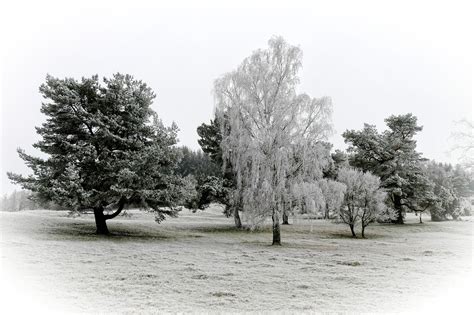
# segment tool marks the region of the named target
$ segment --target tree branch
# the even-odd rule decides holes
[[[104,219],[107,220],[112,219],[119,215],[122,211],[124,207],[126,202],[126,198],[122,196],[118,203],[118,208],[114,213],[110,214],[104,215]]]

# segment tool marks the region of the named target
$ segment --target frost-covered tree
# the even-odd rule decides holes
[[[342,205],[339,209],[339,216],[340,220],[349,226],[353,237],[356,237],[355,231],[355,227],[360,224],[362,237],[365,237],[365,228],[384,213],[386,193],[380,187],[380,179],[369,172],[363,172],[355,169],[347,168],[343,168],[339,171],[338,180],[346,186]]]
[[[175,148],[177,128],[174,124],[170,127],[165,127],[150,106],[155,96],[150,87],[128,75],[116,74],[111,79],[104,78],[102,85],[98,77],[84,78],[80,81],[71,78],[59,79],[48,75],[45,82],[39,89],[46,102],[42,103],[41,112],[47,116],[46,122],[36,132],[43,138],[33,146],[46,154],[46,158],[32,157],[19,148],[19,155],[33,171],[33,175],[25,176],[8,173],[10,179],[24,188],[35,192],[37,197],[44,200],[51,200],[63,206],[77,210],[93,209],[98,234],[109,234],[106,221],[117,216],[127,204],[133,204],[155,213],[157,222],[163,220],[166,215],[175,216],[179,210],[177,207],[182,201],[189,183],[173,173],[180,155]]]
[[[254,227],[259,225],[270,216],[273,222],[273,244],[280,245],[280,218],[288,203],[302,201],[308,204],[315,203],[313,191],[322,175],[322,169],[327,164],[326,153],[320,142],[325,139],[331,130],[329,119],[331,108],[330,98],[312,98],[306,94],[297,94],[296,87],[299,82],[297,74],[301,67],[302,52],[299,48],[288,44],[280,36],[270,39],[268,49],[254,51],[251,56],[245,59],[237,69],[224,75],[215,81],[214,88],[218,117],[228,124],[221,124],[223,162],[229,161],[236,179],[236,186],[230,199],[235,203],[241,202],[244,213]],[[308,193],[299,195],[297,201],[294,194],[295,191]],[[306,188],[298,191],[295,187]]]
[[[363,174],[362,183],[362,191],[361,198],[363,199],[361,207],[361,213],[360,217],[361,223],[361,234],[364,239],[365,237],[365,228],[370,224],[383,216],[388,215],[390,216],[390,213],[385,210],[386,206],[385,202],[386,198],[386,194],[380,187],[380,179],[368,172]]]
[[[423,128],[417,125],[417,118],[411,114],[392,116],[384,120],[389,128],[380,134],[373,125],[365,124],[363,129],[359,131],[352,130],[344,132],[343,136],[346,143],[350,144],[349,151],[352,155],[350,157],[350,164],[364,171],[369,171],[381,178],[381,186],[387,191],[391,206],[396,212],[396,223],[402,224],[405,210],[420,211],[431,199],[431,185],[422,168],[423,159],[420,153],[416,151],[416,141],[412,138]]]
[[[0,211],[10,211],[33,210],[39,208],[38,204],[31,200],[32,193],[29,191],[21,190],[19,191],[15,190],[10,194],[4,194],[3,198],[0,201]]]
[[[474,171],[474,120],[463,119],[463,120],[456,122],[455,131],[451,134],[455,144],[452,149],[460,153],[460,162],[464,165],[467,170]]]
[[[290,215],[305,214],[324,216],[328,209],[327,206],[331,209],[333,203],[337,203],[337,192],[331,190],[337,188],[333,180],[328,184],[325,177],[320,179],[322,180],[314,181],[309,181],[302,184],[296,184],[293,188],[292,195],[293,199],[290,198],[283,208],[282,224],[289,224],[288,220]],[[320,141],[314,144],[314,150],[318,151],[318,160],[322,169],[322,176],[326,177],[327,171],[334,168],[335,166],[332,160],[330,152],[332,145],[324,141]],[[298,165],[300,158],[295,154],[293,161],[289,161],[295,165]],[[318,178],[320,175],[318,169]]]
[[[432,160],[424,165],[429,178],[433,184],[434,202],[429,205],[429,209],[432,221],[441,221],[446,220],[450,217],[457,220],[462,214],[464,209],[465,200],[473,195],[471,184],[473,181],[472,174],[464,169],[459,165],[453,166],[450,164],[437,163]]]
[[[0,211],[11,211],[13,210],[9,210],[9,195],[5,194],[4,194],[1,199],[0,202]]]
[[[347,153],[344,152],[340,150],[335,150],[335,152],[331,154],[331,162],[329,166],[324,172],[324,176],[325,178],[329,178],[335,180],[340,169],[345,167],[349,167],[349,159]]]
[[[199,150],[194,151],[185,146],[178,148],[182,156],[176,170],[176,173],[181,176],[187,178],[187,181],[194,182],[195,190],[190,199],[186,199],[184,206],[195,211],[198,209],[203,210],[209,206],[211,202],[214,202],[223,192],[222,182],[219,177],[221,173],[219,168],[209,155]]]
[[[46,202],[39,200],[33,192],[26,190],[21,190],[19,191],[15,190],[10,194],[5,194],[1,200],[0,205],[0,211],[17,211],[26,210],[47,209],[52,210],[65,209],[52,202]]]
[[[355,230],[356,225],[360,222],[360,214],[358,206],[358,194],[361,189],[358,189],[360,184],[359,180],[360,180],[359,172],[355,170],[347,169],[341,169],[338,176],[338,180],[343,183],[346,187],[343,203],[339,209],[338,215],[340,220],[345,224],[349,225],[353,237],[356,237]]]
[[[323,215],[324,219],[329,219],[332,215],[337,214],[341,206],[344,199],[344,194],[346,189],[345,185],[339,182],[329,179],[324,179],[319,180],[319,186],[324,197],[324,203],[325,201],[324,209],[324,213]]]

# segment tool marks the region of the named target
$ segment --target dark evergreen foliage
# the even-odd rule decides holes
[[[241,207],[239,200],[235,200],[231,197],[235,189],[236,182],[232,171],[232,167],[229,160],[224,163],[221,145],[222,138],[221,127],[222,123],[226,124],[227,115],[223,115],[223,122],[216,117],[207,124],[203,123],[197,128],[197,132],[200,137],[198,141],[204,153],[207,154],[220,171],[218,175],[209,177],[204,180],[200,193],[200,207],[204,207],[211,202],[217,202],[225,205],[224,213],[228,216],[234,215],[235,226],[239,228],[242,226],[239,214]]]
[[[219,121],[217,118],[211,120],[209,124],[202,123],[197,129],[197,132],[200,138],[199,138],[198,142],[201,147],[202,151],[208,155],[216,165],[222,167],[223,163],[222,156],[222,150],[220,146],[222,140],[222,136]]]
[[[397,211],[396,223],[402,223],[405,209],[416,211],[423,211],[433,203],[434,199],[432,192],[432,186],[422,167],[423,158],[420,153],[416,151],[416,141],[412,138],[423,129],[417,125],[417,118],[411,114],[391,116],[385,120],[389,129],[380,134],[373,125],[365,124],[363,129],[359,131],[352,130],[344,132],[343,137],[350,146],[348,150],[351,154],[349,159],[351,165],[365,171],[370,171],[381,178],[381,185],[388,193],[391,206]]]
[[[179,148],[182,156],[177,168],[177,174],[178,174],[184,177],[189,177],[194,180],[196,193],[186,200],[185,205],[187,208],[195,210],[199,209],[203,210],[209,206],[212,202],[222,202],[225,198],[226,195],[222,176],[221,175],[221,168],[212,160],[210,156],[204,153],[200,150],[194,151],[185,146]]]
[[[185,181],[174,172],[180,154],[174,147],[177,141],[177,126],[165,127],[150,107],[156,95],[144,82],[136,80],[130,75],[115,74],[111,79],[104,78],[102,85],[98,77],[84,78],[79,81],[71,78],[59,79],[48,75],[45,83],[41,85],[40,92],[47,101],[42,104],[41,112],[47,116],[46,122],[36,130],[42,139],[33,145],[48,156],[44,159],[31,156],[19,149],[19,155],[32,170],[34,175],[26,176],[8,173],[10,179],[24,188],[35,192],[37,197],[43,200],[51,200],[67,208],[78,210],[94,209],[98,233],[107,235],[108,231],[105,221],[118,215],[127,204],[135,204],[143,208],[154,212],[158,222],[164,219],[166,215],[175,216],[179,209],[176,207],[182,200]],[[109,215],[108,209],[116,211]]]
[[[194,151],[187,147],[183,146],[178,148],[181,153],[181,158],[176,170],[176,173],[184,177],[191,175],[195,177],[198,181],[202,182],[206,177],[211,176],[220,176],[221,171],[218,165],[206,154],[205,154],[200,150]]]

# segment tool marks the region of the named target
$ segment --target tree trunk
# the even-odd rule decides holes
[[[365,230],[365,226],[363,224],[362,227],[361,234],[362,238],[365,238],[365,232],[364,234]]]
[[[356,237],[356,235],[354,230],[354,226],[355,225],[351,224],[349,225],[351,230],[352,236],[352,237]]]
[[[282,220],[282,224],[285,225],[289,225],[289,221],[288,220],[289,218],[285,210],[283,213]]]
[[[236,228],[242,228],[242,225],[241,220],[239,214],[239,209],[238,207],[234,207],[234,220]]]
[[[422,220],[422,212],[420,212],[419,215],[419,222],[420,224],[423,223]]]
[[[324,217],[324,219],[329,219],[329,208],[327,204],[326,205]]]
[[[279,218],[277,213],[278,212],[274,211],[272,216],[273,226],[272,224],[273,237],[273,241],[272,245],[281,245],[280,230]]]
[[[394,207],[397,213],[397,217],[396,219],[392,221],[392,223],[399,224],[404,224],[402,208],[401,200],[401,196],[397,195],[394,195]]]
[[[96,207],[98,208],[94,208],[94,214],[96,225],[97,231],[96,229],[96,234],[101,235],[108,235],[109,233],[106,222],[106,218],[103,212],[104,211],[103,207]]]
[[[117,216],[121,213],[124,207],[126,202],[126,198],[125,197],[121,197],[117,204],[118,208],[117,209],[114,213],[110,214],[104,214],[104,207],[101,205],[95,208],[94,209],[94,214],[97,230],[96,229],[96,234],[103,235],[108,235],[109,231],[107,227],[106,220],[115,218]]]

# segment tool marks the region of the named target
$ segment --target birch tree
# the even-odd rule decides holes
[[[453,142],[455,143],[451,150],[459,152],[460,154],[460,162],[469,170],[474,171],[474,121],[466,119],[456,122],[455,130],[452,134]]]
[[[301,48],[287,44],[282,37],[274,37],[269,40],[267,49],[255,51],[238,66],[236,70],[225,74],[215,81],[214,89],[217,115],[221,118],[222,139],[221,144],[224,161],[229,161],[236,178],[236,187],[233,192],[232,199],[234,203],[241,202],[244,213],[253,227],[261,225],[268,217],[272,217],[273,245],[281,245],[280,228],[279,219],[288,203],[303,201],[307,204],[315,203],[313,192],[318,179],[322,178],[322,169],[328,161],[326,151],[321,144],[331,131],[330,119],[331,109],[331,100],[327,97],[313,98],[306,94],[298,94],[295,89],[299,82],[298,72],[301,68],[302,53]],[[306,187],[307,189],[297,191],[296,187]],[[298,197],[293,193],[299,191]]]

